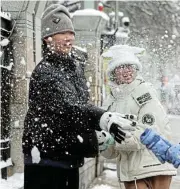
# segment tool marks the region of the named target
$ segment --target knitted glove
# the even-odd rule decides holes
[[[142,134],[140,137],[141,143],[145,145],[146,145],[146,147],[154,153],[161,163],[165,163],[166,160],[167,162],[166,153],[171,146],[171,144],[166,140],[154,131],[151,129],[146,129]]]
[[[97,139],[98,139],[99,149],[100,153],[102,151],[105,151],[108,147],[109,146],[115,144],[115,141],[111,135],[107,132],[102,130],[103,131],[96,131]]]

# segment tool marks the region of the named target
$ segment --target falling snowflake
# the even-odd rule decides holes
[[[89,77],[89,82],[92,82],[92,76]]]
[[[26,64],[24,57],[21,57],[21,61],[19,62],[23,65],[27,65]]]
[[[14,127],[19,127],[19,120],[18,120],[14,122]]]
[[[176,35],[172,35],[172,39],[176,39]]]
[[[89,89],[90,87],[90,82],[87,82],[86,84]]]
[[[0,51],[0,57],[2,57],[3,53],[4,52]]]
[[[83,138],[79,135],[77,135],[77,137],[82,144],[83,142]]]
[[[48,41],[52,41],[52,37],[48,37]]]
[[[45,123],[40,125],[43,127],[47,127],[47,124]]]
[[[2,39],[4,40],[0,41],[0,45],[3,46],[7,46],[9,44],[9,40],[7,39]]]
[[[40,153],[37,147],[35,146],[34,146],[31,151],[32,158],[32,162],[35,163],[39,163],[41,159],[40,157]]]

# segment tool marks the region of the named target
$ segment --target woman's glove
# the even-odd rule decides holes
[[[175,168],[178,168],[180,165],[180,144],[174,145],[173,145],[154,131],[151,129],[146,129],[142,134],[140,138],[141,142],[156,155],[157,158],[163,163],[167,162],[166,161],[173,164]]]
[[[166,163],[164,162],[168,160],[166,158],[166,154],[167,150],[171,147],[171,144],[166,140],[154,131],[151,129],[146,129],[142,134],[140,137],[141,143],[145,145],[146,145],[147,148],[153,152],[160,161],[162,163]]]
[[[102,130],[103,131],[96,131],[97,139],[98,139],[99,149],[100,152],[105,150],[107,149],[109,145],[111,145],[115,144],[115,141],[113,137],[107,132]]]
[[[109,132],[114,138],[118,143],[122,143],[120,142],[126,139],[124,138],[128,138],[132,136],[131,132],[135,130],[136,129],[132,126],[135,126],[135,122],[134,121],[130,121],[130,119],[127,119],[124,114],[122,114],[114,112],[105,112],[102,116],[100,120],[100,125],[101,129],[102,129]]]
[[[173,145],[167,150],[166,157],[166,161],[168,161],[168,162],[173,164],[175,168],[178,168],[180,165],[180,144],[176,144],[178,145]]]

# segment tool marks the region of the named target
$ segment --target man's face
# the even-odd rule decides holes
[[[128,65],[122,65],[116,68],[115,67],[114,74],[115,80],[118,85],[123,84],[127,84],[131,83],[134,79],[136,74],[136,69],[134,65],[130,65],[130,64]]]
[[[73,33],[71,32],[63,32],[65,33],[56,34],[52,36],[45,39],[46,42],[50,50],[55,52],[59,54],[67,54],[71,51],[72,47],[72,46],[74,43],[75,37]]]

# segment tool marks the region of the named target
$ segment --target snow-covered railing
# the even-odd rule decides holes
[[[9,158],[5,161],[0,161],[0,169],[2,169],[8,167],[12,165],[12,162],[11,158]]]
[[[0,15],[3,19],[4,18],[8,20],[11,20],[11,14],[9,13],[0,11]]]
[[[10,148],[10,144],[9,146],[10,140],[7,138],[3,140],[1,138],[0,143],[0,169],[7,167],[11,165],[12,165],[11,159],[12,158],[8,157],[8,152],[7,152]]]
[[[1,27],[0,25],[1,32],[0,37],[3,38],[10,38],[10,37],[12,34],[16,24],[16,21],[15,20],[11,18],[11,14],[7,12],[0,11],[1,23]]]

